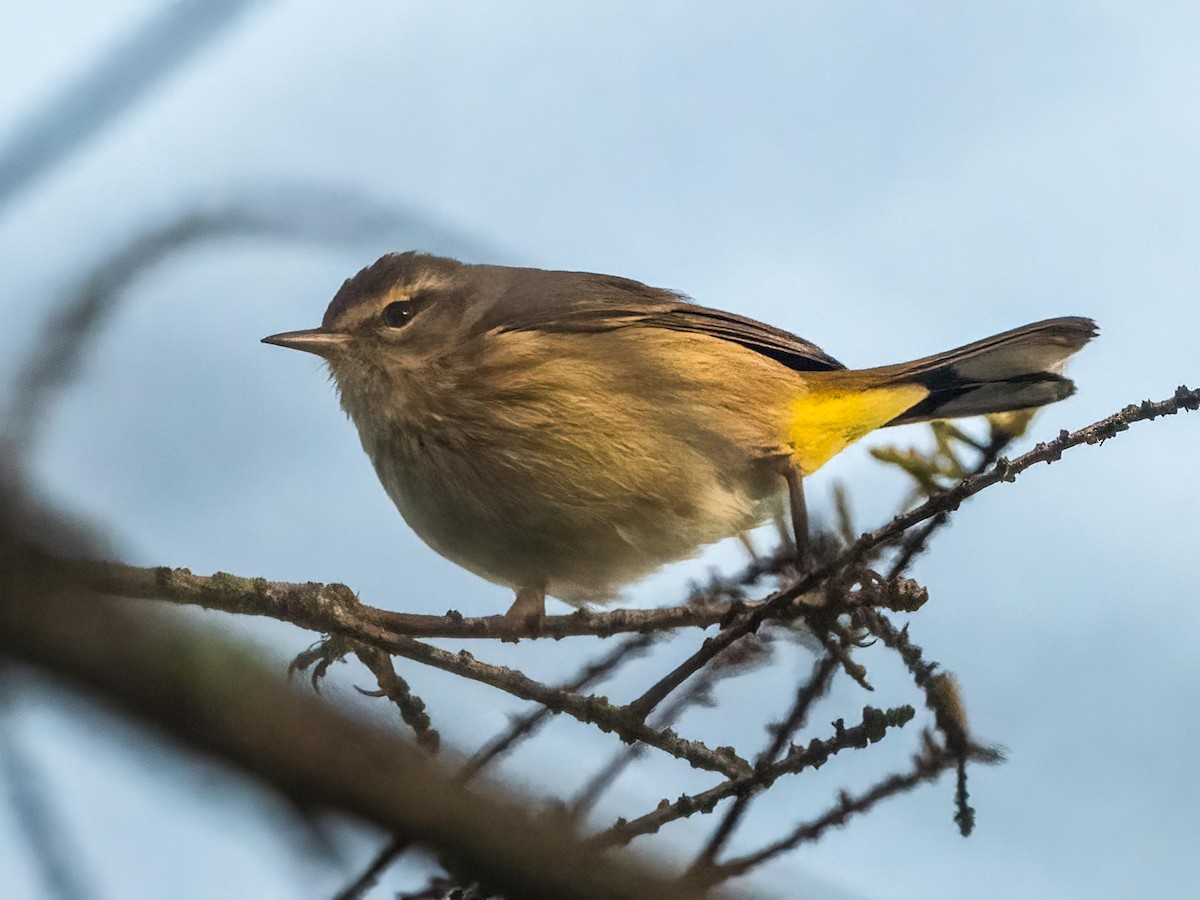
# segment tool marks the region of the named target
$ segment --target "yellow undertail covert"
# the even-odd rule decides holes
[[[790,409],[789,440],[794,461],[804,475],[810,475],[848,446],[906,411],[928,395],[928,389],[918,384],[908,383],[865,388],[848,384],[811,386],[811,390],[793,402]]]

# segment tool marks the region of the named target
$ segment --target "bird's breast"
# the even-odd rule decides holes
[[[748,403],[742,391],[721,391],[710,365],[699,381],[642,346],[629,346],[606,335],[509,335],[507,345],[481,349],[451,370],[444,362],[435,378],[423,379],[415,372],[382,416],[361,408],[362,398],[345,403],[384,487],[411,528],[436,551],[485,578],[514,587],[546,581],[550,594],[574,601],[603,599],[624,583],[695,552],[697,548],[754,526],[762,517],[760,502],[783,483],[762,478],[762,449],[776,443],[787,415],[758,403]],[[389,403],[377,393],[372,402]]]

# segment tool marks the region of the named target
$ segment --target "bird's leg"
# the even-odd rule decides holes
[[[803,485],[803,476],[796,466],[789,460],[785,462],[783,474],[787,483],[793,534],[798,568],[802,575],[810,571],[811,565],[809,539],[809,527],[807,509]]]
[[[756,550],[754,543],[749,532],[743,531],[739,531],[737,537],[747,552],[752,564],[758,565],[761,561],[761,558]]]
[[[545,584],[518,587],[514,602],[505,615],[507,626],[514,639],[525,634],[535,634],[540,630],[545,614]]]

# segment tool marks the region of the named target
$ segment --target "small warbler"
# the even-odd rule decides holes
[[[409,526],[435,551],[484,578],[517,591],[509,616],[515,624],[539,620],[547,593],[573,604],[611,599],[622,585],[725,537],[741,534],[790,508],[802,565],[808,532],[801,481],[853,442],[879,427],[1037,407],[1070,396],[1074,384],[1062,375],[1063,362],[1097,333],[1090,318],[1066,317],[1041,321],[917,361],[852,371],[803,338],[748,318],[694,304],[678,293],[612,275],[481,265],[410,252],[386,255],[345,282],[329,305],[320,328],[272,335],[263,341],[322,356],[380,480]]]

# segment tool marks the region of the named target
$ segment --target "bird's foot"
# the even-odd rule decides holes
[[[516,642],[521,637],[537,636],[540,632],[545,615],[545,588],[539,587],[523,587],[517,590],[514,602],[504,616],[504,631],[503,640]]]

